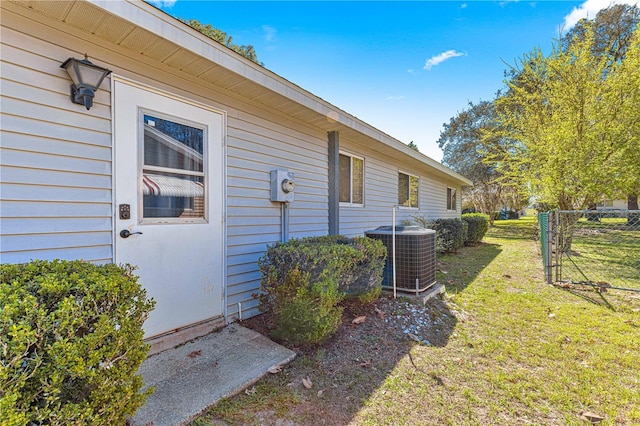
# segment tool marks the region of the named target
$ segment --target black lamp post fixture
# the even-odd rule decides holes
[[[94,93],[99,87],[105,77],[112,72],[105,68],[92,64],[85,54],[85,59],[79,60],[72,58],[68,58],[65,62],[61,64],[61,68],[65,68],[73,83],[71,86],[71,101],[77,104],[84,105],[88,111],[93,104]]]

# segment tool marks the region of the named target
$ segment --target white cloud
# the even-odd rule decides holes
[[[393,100],[392,101],[404,99],[404,96],[400,95],[402,96],[389,96],[385,99],[389,100]]]
[[[269,42],[274,41],[276,40],[277,30],[273,27],[268,25],[264,25],[263,24],[262,29],[264,33],[265,40]]]
[[[587,0],[579,6],[574,8],[569,14],[565,16],[562,30],[565,32],[574,27],[579,20],[585,18],[590,19],[594,19],[596,15],[600,10],[605,9],[614,4],[623,4],[638,5],[640,0]]]
[[[441,53],[432,57],[426,61],[424,68],[425,70],[429,70],[433,67],[438,65],[443,62],[452,58],[463,56],[467,55],[466,54],[452,49]]]
[[[177,0],[146,0],[150,3],[160,8],[170,8],[175,4]]]

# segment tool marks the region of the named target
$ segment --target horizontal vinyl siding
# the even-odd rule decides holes
[[[90,111],[69,101],[70,80],[59,64],[69,56],[80,57],[86,51],[94,62],[113,70],[115,74],[225,111],[227,119],[226,142],[226,180],[226,311],[229,319],[237,317],[240,303],[245,317],[257,314],[257,301],[251,296],[259,290],[260,274],[257,262],[269,245],[280,241],[281,204],[270,202],[270,171],[277,168],[287,169],[295,174],[296,185],[295,200],[290,206],[290,238],[328,234],[328,156],[326,132],[253,101],[248,101],[193,76],[122,47],[106,43],[93,35],[44,18],[32,19],[25,8],[18,17],[12,6],[3,9],[1,74],[2,92],[2,145],[0,179],[2,183],[0,212],[3,262],[21,262],[36,258],[80,258],[99,261],[112,261],[112,192],[110,79],[105,80],[97,93]],[[340,208],[342,234],[354,235],[391,222],[391,208],[397,199],[397,171],[401,164],[388,164],[388,159],[380,154],[369,154],[366,148],[350,149],[348,141],[341,141],[344,149],[365,159],[365,208]],[[431,182],[414,170],[404,170],[421,176],[420,198],[421,212],[437,215],[452,214],[445,211],[446,183]],[[414,211],[398,211],[398,222],[411,215]]]
[[[98,262],[110,262],[112,258],[111,124],[109,81],[103,83],[94,100],[94,105],[90,111],[69,101],[70,80],[59,64],[69,53],[53,43],[28,35],[29,29],[24,32],[3,26],[1,41],[2,57],[0,62],[2,95],[2,121],[0,155],[0,263],[21,263],[36,259],[81,259]],[[11,25],[10,16],[3,16],[3,25]]]
[[[257,300],[252,297],[259,291],[261,275],[257,262],[264,254],[268,246],[281,241],[281,203],[270,202],[270,170],[285,169],[294,173],[296,183],[295,200],[289,207],[289,237],[293,238],[328,234],[328,159],[326,135],[312,128],[305,127],[298,123],[245,107],[243,111],[230,117],[228,122],[227,175],[227,306],[229,318],[238,317],[238,310],[241,306],[243,319],[259,313]]]
[[[395,213],[397,225],[406,220],[411,220],[415,216],[423,216],[429,219],[444,218],[454,218],[460,216],[459,209],[455,211],[446,211],[446,205],[447,183],[436,178],[425,171],[408,168],[402,164],[393,162],[377,153],[351,144],[347,141],[341,140],[341,148],[344,152],[364,158],[365,176],[365,200],[364,207],[340,206],[340,233],[349,236],[363,235],[365,231],[392,224],[393,208],[398,203],[398,174],[399,170],[419,177],[419,209],[397,208]],[[458,187],[458,207],[460,204],[460,191]],[[452,183],[448,186],[455,188]]]
[[[218,88],[144,56],[105,42],[90,34],[55,23],[44,25],[26,16],[20,16],[4,8],[2,36],[2,126],[3,130],[2,207],[3,261],[14,262],[38,258],[80,258],[112,261],[112,228],[110,78],[104,81],[89,112],[69,101],[70,80],[59,64],[69,56],[81,57],[87,51],[93,62],[113,70],[115,74],[215,107],[226,112],[226,217],[227,313],[230,320],[238,315],[238,303],[242,303],[243,317],[258,314],[257,303],[251,296],[260,288],[260,274],[257,263],[269,244],[280,241],[280,204],[270,202],[270,171],[277,168],[288,169],[295,174],[297,185],[295,200],[290,207],[290,238],[326,234],[328,230],[327,134],[298,120]]]
[[[430,219],[441,218],[460,218],[461,188],[453,184],[440,181],[435,179],[431,176],[426,176],[420,179],[425,181],[425,185],[421,185],[421,189],[425,187],[426,196],[423,203],[421,200],[421,213]],[[447,210],[447,188],[451,188],[456,189],[457,193],[456,201],[457,205],[456,210]]]

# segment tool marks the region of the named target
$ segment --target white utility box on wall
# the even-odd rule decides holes
[[[271,201],[278,202],[293,202],[294,200],[295,186],[294,173],[284,170],[277,169],[271,171]]]

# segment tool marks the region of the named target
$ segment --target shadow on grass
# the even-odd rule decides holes
[[[555,287],[580,298],[590,303],[600,306],[604,306],[613,311],[617,310],[607,299],[602,292],[595,288],[582,285],[570,284],[559,284],[554,284]]]
[[[635,313],[640,312],[640,293],[633,289],[624,290],[602,286],[597,284],[587,283],[560,282],[553,286],[572,295],[596,305],[605,307],[615,312],[630,312]]]
[[[465,247],[461,249],[456,253],[438,256],[438,270],[437,275],[438,281],[444,283],[448,292],[457,293],[463,290],[477,278],[478,274],[502,252],[500,245],[488,243],[481,243],[475,246]]]
[[[257,383],[255,387],[234,397],[220,402],[194,425],[211,426],[220,420],[233,424],[285,424],[294,418],[297,425],[322,425],[348,424],[388,379],[400,363],[410,363],[417,373],[431,379],[435,386],[443,386],[443,380],[433,371],[423,370],[413,362],[412,350],[417,346],[440,348],[447,346],[458,322],[457,314],[445,300],[439,297],[432,298],[424,305],[398,291],[398,299],[385,295],[371,304],[345,303],[341,327],[332,338],[315,347],[291,347],[299,356],[279,374],[269,375]],[[451,292],[458,292],[470,285],[480,272],[502,252],[498,244],[481,243],[476,246],[463,248],[454,254],[437,256],[438,267],[437,278]],[[268,335],[273,325],[268,315],[264,314],[244,321],[244,325]],[[303,378],[313,383],[309,389],[304,385]],[[363,322],[354,324],[353,319],[365,317]]]
[[[381,387],[401,362],[413,362],[411,351],[415,346],[436,347],[445,347],[458,321],[443,299],[438,297],[432,299],[424,306],[399,292],[396,300],[386,294],[376,301],[365,305],[353,302],[345,303],[341,324],[336,334],[325,342],[314,347],[295,347],[282,343],[297,352],[297,358],[279,374],[266,376],[249,392],[220,402],[216,407],[212,407],[206,417],[194,425],[208,426],[220,420],[233,424],[285,424],[295,418],[295,424],[306,425],[325,425],[348,424],[363,407],[364,403]],[[265,314],[244,321],[244,325],[268,335],[271,318]],[[423,371],[414,364],[416,371],[432,378],[436,384],[443,382],[435,373]],[[363,318],[363,322],[354,323],[354,318]],[[310,380],[310,389],[302,380]],[[207,416],[212,423],[206,423]]]
[[[532,218],[526,219],[494,221],[494,226],[489,229],[487,236],[508,240],[538,240],[538,222]]]

